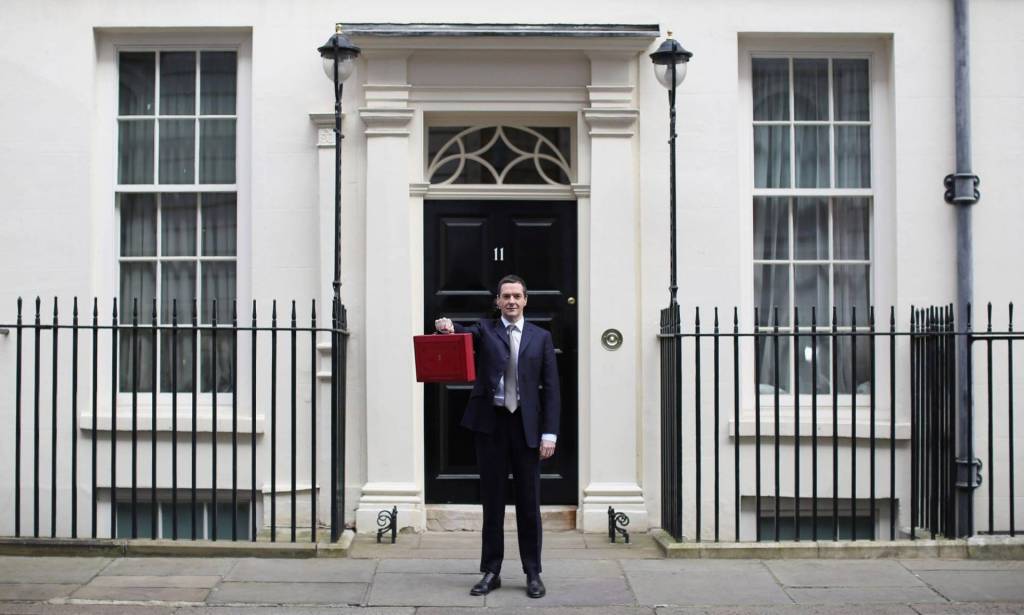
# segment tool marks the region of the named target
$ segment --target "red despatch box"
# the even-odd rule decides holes
[[[432,383],[470,382],[475,381],[475,368],[471,335],[466,333],[422,335],[414,336],[414,349],[417,381]]]

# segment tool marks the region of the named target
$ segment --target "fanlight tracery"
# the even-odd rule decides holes
[[[432,185],[472,184],[526,184],[569,185],[571,176],[569,129],[565,127],[534,127],[492,125],[468,127],[432,127],[428,133],[428,153],[429,163],[426,175]]]

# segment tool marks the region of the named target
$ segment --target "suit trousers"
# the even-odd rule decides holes
[[[541,554],[542,532],[540,513],[540,468],[539,449],[527,447],[520,411],[510,412],[505,407],[493,407],[496,417],[494,432],[490,434],[475,431],[475,444],[480,475],[481,501],[483,508],[483,527],[480,571],[500,573],[504,555],[504,540],[503,533],[506,491],[509,472],[513,476],[518,542],[523,571],[528,574],[541,572]]]

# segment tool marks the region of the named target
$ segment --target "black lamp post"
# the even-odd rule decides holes
[[[344,529],[345,428],[345,387],[341,380],[344,376],[344,350],[342,346],[342,331],[346,326],[346,316],[340,299],[341,251],[341,143],[343,136],[341,130],[341,106],[343,83],[354,71],[355,60],[361,52],[342,32],[341,24],[337,24],[335,34],[318,50],[322,58],[325,73],[334,85],[335,107],[335,167],[334,258],[333,297],[332,311],[331,377],[331,542],[338,541]]]
[[[662,374],[661,392],[662,402],[661,463],[662,511],[662,526],[677,540],[683,539],[683,497],[681,472],[682,456],[682,350],[680,309],[677,300],[676,218],[676,155],[675,107],[676,87],[685,79],[687,64],[692,54],[675,41],[668,31],[668,37],[654,53],[650,54],[658,81],[669,90],[670,126],[669,144],[670,148],[670,305],[661,312]],[[700,507],[698,498],[698,519]]]
[[[676,233],[676,135],[675,126],[676,110],[675,106],[676,94],[676,87],[682,83],[685,78],[688,62],[693,54],[682,47],[672,36],[672,32],[668,31],[668,37],[650,57],[654,65],[655,74],[658,80],[669,92],[670,128],[669,142],[670,150],[670,286],[671,304],[675,304],[677,292]]]

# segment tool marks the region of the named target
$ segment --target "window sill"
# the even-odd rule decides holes
[[[250,413],[239,409],[238,413],[237,430],[238,434],[265,433],[265,418],[263,414],[257,414],[254,426]],[[211,433],[213,424],[212,408],[208,406],[199,406],[196,427],[197,433]],[[232,411],[229,407],[218,408],[217,425],[217,434],[230,434],[232,429]],[[192,433],[192,423],[191,408],[179,408],[178,419],[178,437]],[[158,409],[156,431],[160,433],[172,433],[172,416],[169,406],[166,411],[162,408]],[[132,423],[131,409],[118,408],[116,430],[120,432],[130,432]],[[139,409],[136,418],[137,432],[151,432],[152,414],[146,409]],[[81,412],[78,417],[80,431],[88,432],[92,430],[93,416],[88,412]],[[96,418],[98,431],[111,431],[112,418],[111,414],[98,414]]]
[[[741,415],[739,422],[739,438],[755,438],[757,423],[752,413],[746,416]],[[829,409],[829,416],[822,416],[825,411],[819,408],[817,427],[817,438],[822,439],[831,439],[833,428]],[[761,438],[774,437],[775,425],[771,409],[763,410],[760,425]],[[838,437],[848,439],[852,436],[854,424],[848,416],[840,416],[836,424]],[[874,424],[876,440],[889,440],[891,424],[888,420],[876,420]],[[781,417],[779,425],[779,435],[783,437],[794,437],[796,424],[791,417]],[[856,430],[857,441],[868,441],[870,437],[871,422],[867,420],[857,420],[855,424]],[[799,423],[799,437],[803,440],[810,440],[812,436],[812,425],[808,409],[806,421],[801,411],[801,419]],[[909,440],[911,436],[910,423],[897,420],[895,427],[895,440]],[[729,419],[729,437],[737,437],[736,421]]]

